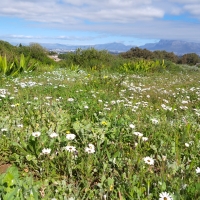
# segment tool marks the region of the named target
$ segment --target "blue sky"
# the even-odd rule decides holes
[[[12,43],[18,43],[28,44],[32,42],[41,43],[77,44],[82,45],[103,44],[113,42],[119,42],[128,45],[134,45],[139,46],[148,43],[156,42],[161,39],[174,40],[181,40],[195,42],[200,42],[200,0],[100,0],[23,0],[7,0],[1,2],[0,11],[0,39]]]

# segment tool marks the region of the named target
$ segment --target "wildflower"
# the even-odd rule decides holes
[[[69,102],[73,102],[75,100],[72,98],[68,98],[68,99]]]
[[[159,122],[157,119],[153,118],[151,120],[153,124],[158,124]]]
[[[49,135],[51,138],[54,138],[58,136],[58,134],[54,132]]]
[[[196,173],[199,174],[200,172],[200,167],[197,167],[196,169]]]
[[[112,191],[114,187],[111,183],[110,187],[110,191]]]
[[[41,132],[40,132],[36,131],[38,132],[33,132],[32,135],[34,137],[39,137],[41,134]]]
[[[133,134],[139,137],[142,137],[144,135],[142,133],[138,132],[134,132]]]
[[[189,143],[185,143],[185,146],[188,147],[191,145]]]
[[[46,97],[44,97],[48,100],[52,99],[52,97],[48,96]]]
[[[145,163],[150,165],[154,165],[154,159],[153,159],[150,157],[147,157],[143,158],[143,159]]]
[[[173,200],[173,199],[170,194],[166,192],[163,192],[159,194],[159,200]]]
[[[51,150],[50,148],[45,148],[42,150],[42,154],[50,154]]]
[[[135,128],[135,125],[131,124],[128,126],[133,129]]]
[[[94,145],[90,143],[89,145],[88,143],[89,148],[94,149],[95,149]]]
[[[23,124],[18,124],[17,127],[19,128],[23,128]]]
[[[142,141],[148,141],[148,137],[142,137]]]
[[[68,140],[72,140],[75,139],[76,135],[74,134],[69,133],[69,134],[66,135],[66,137]]]
[[[95,153],[95,149],[92,149],[88,147],[86,147],[85,150],[85,152],[90,153]]]
[[[85,148],[85,152],[90,153],[95,153],[95,149],[94,145],[90,143],[88,146],[90,146]]]
[[[7,132],[9,130],[6,128],[2,128],[1,131],[3,132]]]
[[[83,107],[86,109],[90,108],[86,105]]]
[[[107,125],[107,122],[106,121],[102,121],[101,124],[105,126]]]
[[[76,152],[76,147],[72,146],[65,146],[67,147],[63,147],[63,149],[68,151],[71,152]]]

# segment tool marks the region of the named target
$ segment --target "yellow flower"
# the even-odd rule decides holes
[[[101,123],[102,125],[107,126],[108,123],[106,121],[102,121]]]
[[[114,186],[112,185],[110,185],[110,189],[108,190],[112,191],[114,188]]]
[[[20,106],[20,104],[18,103],[16,103],[15,106]]]
[[[67,132],[66,130],[66,134],[70,134],[70,133],[69,129]]]

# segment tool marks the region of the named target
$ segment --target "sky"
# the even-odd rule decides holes
[[[0,39],[12,43],[21,44],[40,43],[55,43],[73,45],[85,45],[102,44],[116,42],[122,43],[126,45],[130,45],[139,46],[144,44],[157,42],[161,39],[170,40],[181,40],[191,42],[200,42],[200,0],[41,0],[6,0],[1,1],[0,12]]]

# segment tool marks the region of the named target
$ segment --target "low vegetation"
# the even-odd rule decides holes
[[[13,47],[13,60],[9,56],[8,52],[0,57],[0,144],[0,199],[9,200],[24,199],[81,200],[86,199],[90,200],[99,199],[106,200],[111,199],[172,200],[185,200],[198,199],[200,195],[200,163],[199,159],[200,145],[200,69],[196,66],[177,64],[169,60],[161,58],[148,59],[142,58],[125,58],[120,55],[112,55],[105,51],[98,51],[93,49],[83,50],[59,56],[63,59],[56,63],[52,60],[48,63],[48,52],[44,51],[43,61],[29,52],[19,51],[18,47]],[[12,63],[14,67],[16,73],[10,71]]]

